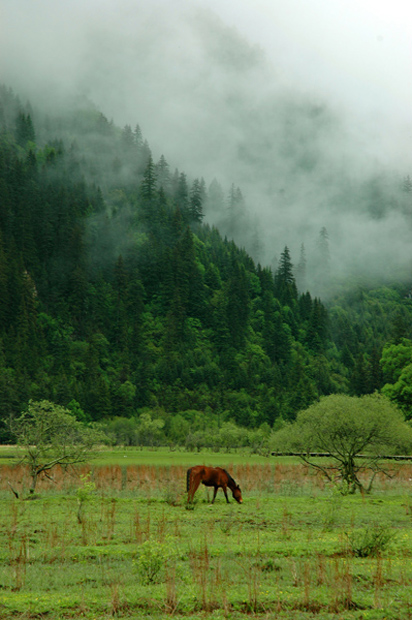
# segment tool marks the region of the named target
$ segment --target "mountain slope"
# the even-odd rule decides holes
[[[358,304],[349,304],[347,295],[336,301],[329,316],[322,302],[296,287],[298,268],[294,268],[286,244],[274,272],[255,263],[249,254],[203,221],[205,208],[217,208],[216,187],[207,189],[203,179],[189,179],[184,172],[172,171],[163,156],[156,163],[139,127],[118,129],[94,108],[82,107],[69,115],[48,116],[24,106],[8,88],[0,88],[0,381],[1,415],[3,422],[20,411],[28,399],[46,398],[71,408],[83,419],[100,420],[115,416],[128,417],[148,410],[168,424],[182,411],[188,421],[200,418],[205,426],[231,419],[247,427],[275,423],[278,418],[290,418],[321,395],[339,391],[359,393],[381,387],[382,379],[373,374],[384,342],[392,336],[390,320],[384,332],[373,326],[386,309],[378,293],[365,294]],[[401,290],[389,296],[394,325],[400,310],[409,321],[412,307]],[[230,217],[230,210],[241,207],[241,191],[232,187],[228,203],[219,205]],[[355,383],[361,359],[371,378],[368,384]]]

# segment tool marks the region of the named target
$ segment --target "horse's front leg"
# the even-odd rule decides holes
[[[198,476],[190,481],[190,485],[189,489],[187,502],[192,504],[194,497],[194,495],[198,488],[200,484],[200,476]]]
[[[227,503],[230,503],[228,497],[227,493],[227,489],[226,486],[224,486],[222,487],[226,500]]]

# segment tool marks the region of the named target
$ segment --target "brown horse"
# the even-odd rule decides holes
[[[241,489],[227,471],[219,467],[209,467],[200,465],[191,468],[187,470],[187,481],[188,503],[193,501],[194,494],[198,488],[200,483],[208,487],[214,487],[214,493],[212,503],[213,504],[219,487],[222,488],[228,504],[227,486],[231,490],[234,498],[238,503],[242,503]]]

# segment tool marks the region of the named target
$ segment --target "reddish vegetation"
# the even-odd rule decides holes
[[[58,466],[52,471],[53,481],[43,477],[38,481],[37,493],[48,490],[69,492],[83,484],[81,477],[91,472],[98,491],[107,488],[117,491],[123,490],[140,492],[148,496],[167,490],[172,485],[183,494],[186,487],[186,465],[176,466],[132,465],[125,466],[113,465],[98,466],[84,465],[71,468],[66,472]],[[245,496],[250,492],[265,493],[269,492],[280,493],[288,487],[305,487],[306,485],[322,490],[326,483],[323,477],[302,464],[282,464],[269,462],[265,464],[247,464],[235,465],[228,463],[222,463],[239,483]],[[23,465],[11,466],[1,466],[0,490],[9,489],[8,482],[18,491],[29,488],[30,482],[27,469]],[[380,477],[376,483],[382,488],[390,488],[394,485],[409,486],[412,478],[412,464],[398,465],[395,478]]]

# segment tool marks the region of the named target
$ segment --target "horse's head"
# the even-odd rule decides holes
[[[241,490],[238,484],[236,486],[232,492],[233,496],[233,497],[238,503],[242,503],[243,501],[241,493]]]

